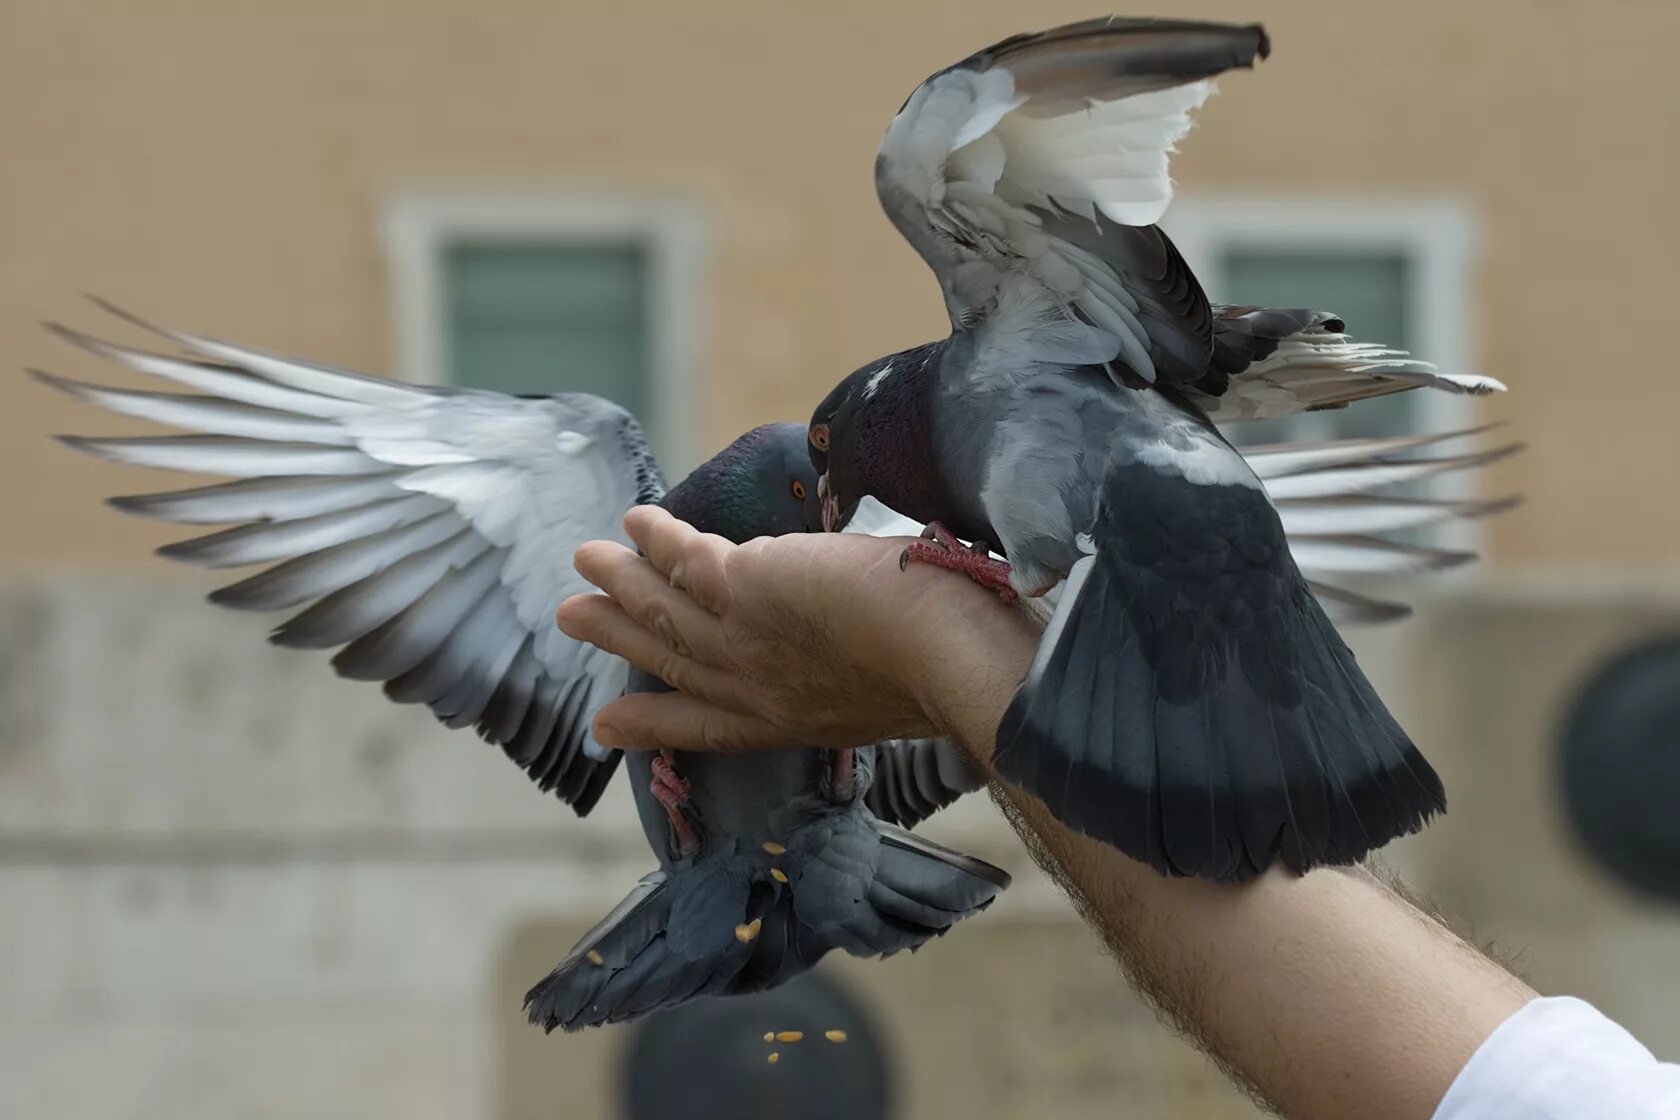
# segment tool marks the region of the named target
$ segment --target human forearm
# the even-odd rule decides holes
[[[1285,1115],[1310,1120],[1357,1116],[1374,1120],[1422,1120],[1432,1115],[1447,1087],[1482,1041],[1534,994],[1528,987],[1403,899],[1365,868],[1320,869],[1300,878],[1278,869],[1238,888],[1161,876],[1099,843],[1067,831],[1034,798],[1006,789],[1007,810],[1050,873],[1064,884],[1140,989],[1226,1068]]]
[[[1275,869],[1254,882],[1236,887],[1162,876],[1117,851],[1065,828],[1039,801],[1017,789],[997,784],[1009,816],[1049,873],[1064,885],[1142,991],[1229,1070],[1288,1116],[1310,1119],[1351,1116],[1398,1120],[1429,1118],[1454,1077],[1490,1032],[1535,993],[1362,868],[1323,869],[1300,877]],[[943,696],[929,705],[945,714],[944,728],[980,759],[989,759],[992,735],[1011,694],[999,681],[1018,681],[1032,650],[1005,635],[979,655],[931,662],[922,688]]]

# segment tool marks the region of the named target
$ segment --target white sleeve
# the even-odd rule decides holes
[[[1564,997],[1534,999],[1494,1030],[1457,1076],[1435,1113],[1434,1120],[1580,1120],[1599,1117],[1629,1120],[1680,1120],[1680,1066],[1660,1062],[1629,1033],[1582,1000]]]

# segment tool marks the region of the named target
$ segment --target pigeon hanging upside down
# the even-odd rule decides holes
[[[1167,157],[1220,72],[1265,58],[1270,46],[1261,27],[1109,18],[1011,38],[941,71],[916,88],[888,129],[876,160],[876,189],[887,215],[937,275],[950,315],[949,337],[872,362],[843,380],[815,411],[808,433],[828,530],[842,527],[866,494],[928,525],[928,538],[904,555],[965,572],[1011,599],[1065,586],[1030,673],[997,731],[998,771],[1042,799],[1061,820],[1165,872],[1241,881],[1280,859],[1293,870],[1354,861],[1444,809],[1442,783],[1375,694],[1326,615],[1370,620],[1395,608],[1306,578],[1309,573],[1441,567],[1466,557],[1381,536],[1434,521],[1490,513],[1504,504],[1368,496],[1369,488],[1487,461],[1488,455],[1400,461],[1394,455],[1448,436],[1267,449],[1244,460],[1217,425],[1330,407],[1420,387],[1475,395],[1503,388],[1489,378],[1443,374],[1396,351],[1348,340],[1343,322],[1323,311],[1214,306],[1157,222],[1172,196]]]
[[[448,727],[474,726],[538,782],[587,815],[623,757],[594,743],[590,726],[599,707],[625,692],[665,688],[616,657],[570,639],[553,625],[559,602],[588,588],[571,564],[576,547],[591,538],[624,539],[620,521],[633,504],[657,502],[698,529],[735,540],[816,529],[820,507],[803,424],[766,425],[744,435],[669,490],[633,416],[587,393],[520,399],[489,391],[398,384],[194,336],[165,333],[183,355],[144,352],[55,327],[64,339],[133,370],[198,390],[197,395],[139,392],[36,376],[82,401],[200,434],[65,441],[80,450],[128,464],[235,477],[231,483],[112,500],[125,511],[191,525],[235,525],[163,548],[165,556],[214,568],[267,566],[210,596],[234,609],[295,611],[270,637],[292,648],[339,649],[332,664],[347,678],[382,682],[392,700],[425,703]],[[832,949],[870,957],[915,948],[988,905],[1009,880],[1001,870],[893,827],[913,824],[981,783],[980,774],[943,740],[896,740],[855,750],[793,750],[735,755],[632,752],[628,762],[641,825],[661,864],[526,997],[532,1020],[551,1030],[620,1021],[701,996],[765,990],[801,974]]]

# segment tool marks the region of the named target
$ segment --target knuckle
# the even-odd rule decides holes
[[[666,684],[680,691],[688,692],[690,682],[685,660],[672,651],[666,650],[663,655],[657,658],[651,670]]]
[[[663,603],[656,602],[650,605],[647,616],[647,625],[659,640],[676,656],[685,658],[691,655],[688,644],[681,632],[668,606]]]
[[[703,746],[709,751],[727,751],[736,748],[735,737],[730,734],[726,722],[715,714],[710,713],[702,720],[698,729],[698,735]]]

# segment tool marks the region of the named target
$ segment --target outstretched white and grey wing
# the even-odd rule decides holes
[[[1489,517],[1514,507],[1521,499],[1450,499],[1387,492],[1393,488],[1447,474],[1479,469],[1522,450],[1516,442],[1441,455],[1439,445],[1483,434],[1487,428],[1441,433],[1243,447],[1242,453],[1262,483],[1281,520],[1293,559],[1330,620],[1339,624],[1367,624],[1394,621],[1411,613],[1406,605],[1378,599],[1337,586],[1341,580],[1448,570],[1475,560],[1475,553],[1436,546],[1417,540],[1417,532],[1447,523]]]
[[[213,568],[267,567],[211,594],[211,601],[236,609],[295,612],[273,631],[270,640],[290,648],[339,649],[332,664],[343,677],[380,682],[397,702],[426,704],[449,727],[473,725],[547,789],[586,814],[603,791],[619,760],[591,740],[592,715],[625,687],[626,663],[562,634],[552,621],[559,602],[586,587],[570,563],[577,544],[592,538],[622,539],[621,517],[630,506],[659,499],[664,482],[633,417],[605,400],[579,393],[530,400],[484,391],[399,384],[194,336],[163,332],[187,357],[139,351],[54,326],[61,337],[105,359],[198,392],[175,394],[108,388],[35,373],[45,383],[90,403],[196,434],[130,438],[60,437],[78,450],[122,463],[233,478],[197,488],[111,499],[123,511],[183,524],[234,526],[162,548],[167,557]]]
[[[1115,379],[1135,383],[1195,381],[1205,373],[1212,344],[1212,312],[1198,283],[1168,238],[1155,226],[1173,196],[1167,156],[1190,127],[1189,113],[1213,93],[1212,77],[1234,67],[1250,67],[1270,49],[1262,28],[1167,20],[1099,19],[1003,41],[930,78],[914,91],[886,133],[876,161],[877,191],[888,216],[939,276],[954,326],[974,332],[980,349],[968,366],[975,377],[1021,377],[1035,366],[1107,365]]]

